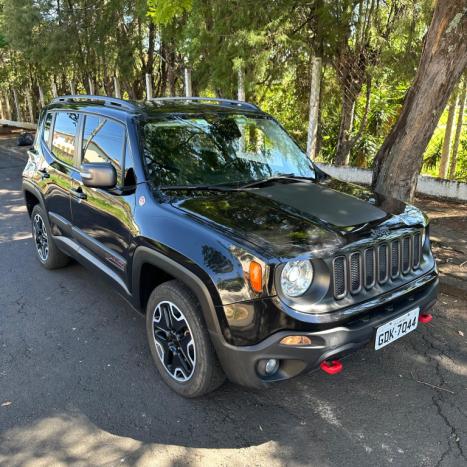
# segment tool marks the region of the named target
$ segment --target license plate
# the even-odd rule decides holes
[[[419,308],[416,308],[400,316],[377,328],[375,343],[375,351],[391,343],[416,329],[418,324]]]

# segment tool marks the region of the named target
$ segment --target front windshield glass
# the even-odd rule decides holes
[[[143,126],[145,162],[149,179],[159,186],[226,185],[237,185],[284,174],[314,178],[315,174],[311,163],[304,153],[279,125],[272,118],[237,114],[204,114],[200,116],[186,115],[171,116],[165,119],[147,121]]]

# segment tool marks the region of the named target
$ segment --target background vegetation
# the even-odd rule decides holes
[[[280,120],[302,145],[306,147],[312,57],[320,57],[322,61],[318,134],[319,160],[370,167],[375,155],[398,116],[407,90],[415,75],[425,34],[432,17],[432,0],[271,0],[264,2],[252,0],[60,0],[0,0],[0,89],[3,106],[14,110],[13,89],[17,91],[24,115],[28,115],[28,93],[35,113],[40,106],[40,87],[48,101],[55,85],[59,94],[68,94],[73,86],[78,93],[94,91],[100,94],[114,95],[114,76],[118,77],[124,98],[143,99],[146,72],[151,74],[155,96],[184,95],[184,69],[191,69],[193,94],[237,98],[239,70],[244,77],[246,100],[253,101]],[[456,164],[444,176],[467,181],[467,134],[463,124],[464,76],[451,97],[451,132],[446,145],[448,108],[443,114],[425,153],[423,172],[438,176],[443,145]]]

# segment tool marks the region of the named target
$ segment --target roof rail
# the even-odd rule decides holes
[[[80,102],[92,102],[101,103],[104,105],[116,107],[128,110],[140,110],[140,107],[136,104],[132,102],[117,98],[105,96],[91,95],[67,95],[63,96],[55,97],[50,103]]]
[[[229,99],[220,98],[202,97],[162,97],[160,98],[153,98],[149,99],[149,102],[157,103],[172,102],[193,102],[191,101],[197,102],[204,101],[212,103],[217,103],[227,105],[253,109],[254,110],[262,110],[255,104],[247,102]]]

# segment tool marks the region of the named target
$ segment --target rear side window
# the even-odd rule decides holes
[[[83,154],[82,163],[101,163],[108,162],[112,163],[117,172],[118,180],[121,180],[122,169],[125,140],[125,127],[121,124],[105,118],[87,115],[85,119],[82,150]]]
[[[53,117],[53,114],[49,111],[44,118],[43,129],[42,137],[47,146],[50,147],[50,134]]]
[[[52,141],[52,152],[58,159],[70,165],[73,165],[76,143],[76,138],[79,115],[78,113],[70,112],[57,112],[55,122]]]

